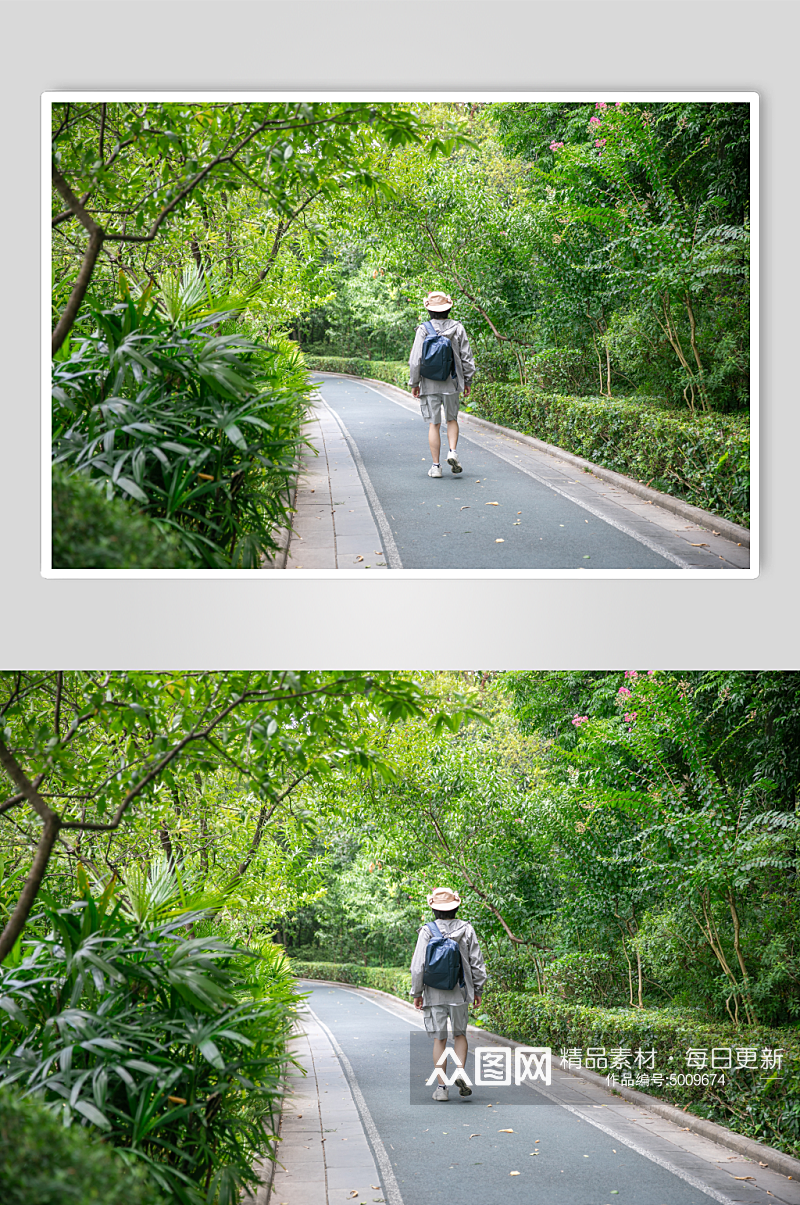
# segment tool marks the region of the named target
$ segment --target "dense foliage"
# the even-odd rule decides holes
[[[82,1120],[101,1130],[107,1141],[144,1165],[163,1194],[186,1205],[212,1200],[233,1205],[243,1185],[256,1182],[251,1163],[273,1133],[286,1038],[292,1017],[291,979],[284,974],[283,991],[255,1000],[254,985],[237,948],[215,937],[190,936],[205,914],[183,910],[168,923],[142,924],[124,912],[113,878],[96,902],[89,893],[67,908],[47,907],[41,920],[48,926],[41,937],[23,942],[0,969],[0,990],[6,1014],[0,1078],[55,1106],[64,1124]]]
[[[274,1157],[274,1117],[296,996],[288,964],[269,938],[277,918],[320,894],[315,815],[296,793],[301,783],[324,777],[347,761],[378,777],[394,770],[370,739],[373,724],[425,717],[432,734],[457,727],[470,708],[440,701],[403,674],[304,672],[230,673],[19,672],[0,675],[0,760],[12,791],[0,804],[0,1009],[4,1018],[0,1043],[0,1084],[43,1102],[65,1124],[97,1133],[146,1172],[152,1202],[161,1195],[178,1205],[233,1205],[244,1186],[255,1183],[254,1163]]]
[[[161,318],[145,297],[136,305],[131,297],[112,310],[89,312],[93,329],[82,339],[72,332],[68,357],[60,355],[54,366],[54,460],[105,486],[106,497],[130,497],[165,531],[177,534],[192,562],[212,568],[258,566],[264,553],[276,546],[272,531],[286,521],[289,511],[287,480],[293,471],[308,383],[296,352],[284,346],[266,348],[238,335],[218,335],[208,329],[221,315],[173,322]]]
[[[432,287],[449,291],[477,349],[479,366],[490,380],[516,379],[553,393],[614,395],[633,391],[691,410],[743,410],[748,404],[749,106],[723,102],[598,102],[509,103],[430,106],[433,120],[461,116],[470,139],[436,162],[426,163],[415,145],[384,153],[392,194],[362,198],[331,222],[330,244],[340,264],[352,265],[334,300],[312,310],[297,332],[319,354],[323,328],[332,354],[386,358],[386,342],[399,357],[404,331],[408,348],[419,316],[412,303]]]
[[[54,457],[82,475],[102,480],[108,499],[116,496],[178,534],[189,562],[207,568],[258,568],[275,545],[273,531],[286,525],[291,505],[286,481],[296,461],[308,380],[284,336],[295,316],[332,293],[319,213],[325,200],[385,188],[375,150],[418,143],[429,157],[451,150],[457,131],[435,130],[409,104],[321,103],[165,103],[57,102],[52,128],[53,248]],[[92,525],[61,530],[61,513],[53,515],[60,567],[86,567],[98,558]]]
[[[468,330],[484,383],[516,384],[545,395],[604,399],[614,423],[623,397],[645,398],[690,414],[747,412],[749,405],[749,107],[746,103],[665,101],[496,103],[232,102],[58,102],[53,109],[53,347],[56,357],[54,457],[105,481],[106,489],[180,534],[187,556],[205,568],[258,567],[290,510],[285,483],[296,457],[306,385],[284,341],[289,335],[310,353],[368,363],[405,361],[428,289],[446,289]],[[743,515],[748,506],[745,460],[726,447],[715,458],[698,445],[685,465],[672,464],[668,446],[644,470],[720,513]],[[638,461],[637,432],[622,424],[618,464]],[[670,441],[659,425],[645,437]],[[364,372],[396,381],[392,369]]]
[[[3,1188],[4,1205],[119,1205],[120,1200],[129,1205],[159,1205],[158,1190],[144,1170],[131,1165],[118,1153],[93,1137],[81,1126],[65,1128],[60,1118],[35,1100],[3,1088],[0,1092],[0,1182]]]
[[[161,531],[154,521],[119,499],[108,499],[103,490],[96,487],[103,482],[92,483],[84,474],[70,474],[58,465],[53,471],[52,490],[52,564],[54,568],[154,568],[192,568],[194,562],[180,543],[177,534]]]

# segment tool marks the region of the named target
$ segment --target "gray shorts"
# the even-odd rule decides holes
[[[449,422],[457,419],[459,411],[459,394],[455,392],[449,393],[432,393],[420,397],[420,408],[423,419],[438,426],[442,424],[442,410],[444,409],[445,421]]]
[[[453,1036],[466,1035],[468,1020],[469,1007],[468,1002],[457,1004],[435,1004],[423,1006],[423,1014],[426,1031],[435,1038],[446,1040],[448,1035],[448,1018],[449,1018]]]

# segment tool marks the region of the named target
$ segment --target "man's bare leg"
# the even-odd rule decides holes
[[[441,442],[440,439],[440,428],[439,424],[430,423],[428,432],[429,446],[431,452],[433,463],[439,463]],[[449,429],[450,424],[448,424],[448,433]]]
[[[449,449],[455,451],[457,447],[459,432],[459,428],[457,420],[452,420],[447,422],[447,430],[449,445]]]
[[[468,1048],[468,1041],[466,1035],[459,1035],[453,1038],[453,1046],[455,1053],[461,1061],[462,1066],[465,1067],[466,1063]],[[436,1066],[440,1058],[446,1047],[446,1040],[440,1039],[434,1039],[433,1054],[434,1066]],[[445,1068],[443,1064],[438,1070],[439,1081],[444,1087],[444,1072]]]

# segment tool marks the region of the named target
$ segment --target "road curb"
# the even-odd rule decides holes
[[[521,432],[491,422],[462,409],[459,414],[459,420],[520,441],[594,475],[694,523],[735,543],[750,548],[750,530],[686,502],[672,495],[661,492],[618,472],[605,468],[577,455]],[[352,374],[337,373],[318,370],[310,370],[319,374],[358,380],[394,389],[410,398],[410,394],[393,383],[372,378],[357,377]]]
[[[789,1155],[732,1131],[719,1124],[697,1116],[650,1095],[618,1085],[610,1087],[604,1077],[584,1068],[565,1068],[568,1072],[663,1117],[668,1120],[688,1127],[690,1131],[766,1165],[773,1170],[794,1180],[800,1180],[800,1160]],[[315,983],[323,983],[387,997],[415,1013],[414,1006],[402,998],[378,989],[326,980],[306,980]],[[474,1035],[511,1048],[519,1044],[511,1039],[469,1024],[468,1029]]]

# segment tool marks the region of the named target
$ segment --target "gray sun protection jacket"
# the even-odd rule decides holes
[[[409,361],[410,383],[412,387],[419,386],[421,395],[463,392],[465,386],[470,385],[475,375],[476,367],[474,357],[464,327],[453,319],[430,319],[435,330],[447,336],[450,340],[453,351],[456,378],[450,378],[444,381],[433,380],[421,376],[420,368],[423,343],[428,333],[423,323],[418,326]]]
[[[474,929],[468,922],[455,918],[450,920],[437,919],[436,923],[442,934],[450,937],[458,943],[461,954],[464,982],[463,997],[470,1003],[474,1002],[475,995],[481,991],[488,977],[484,961]],[[423,977],[426,947],[432,935],[426,924],[420,930],[411,965],[412,987],[411,994],[415,997],[423,997],[425,1004],[446,1002],[446,998],[462,992],[460,985],[448,993],[423,984]]]

